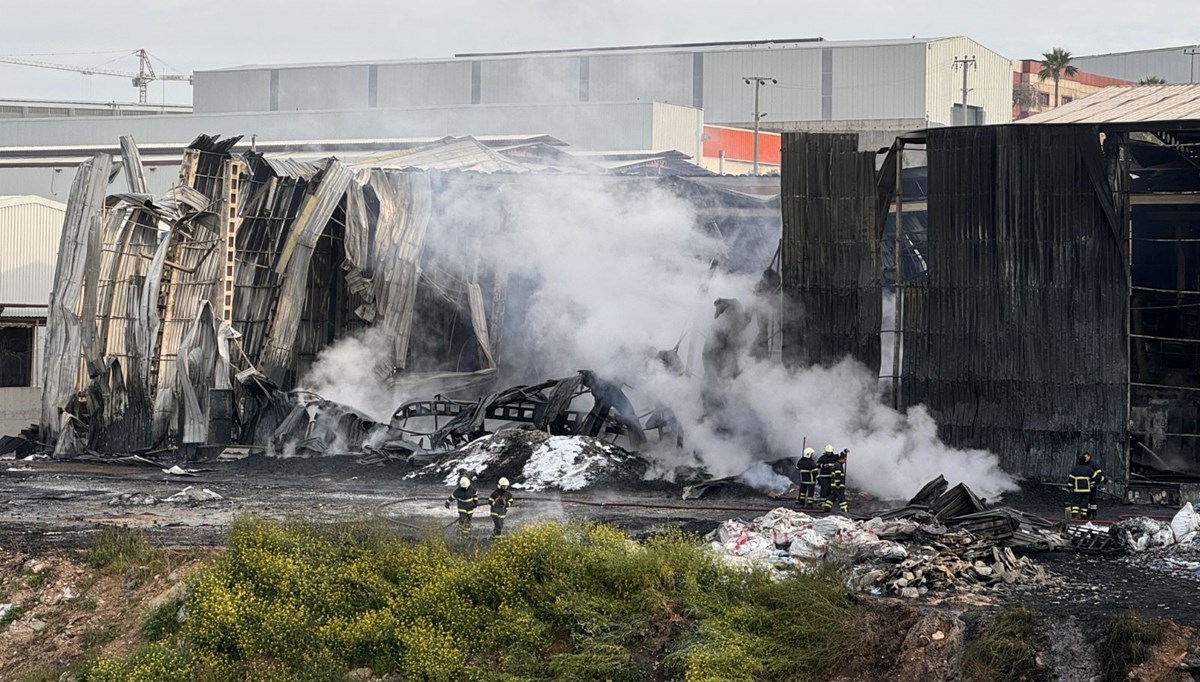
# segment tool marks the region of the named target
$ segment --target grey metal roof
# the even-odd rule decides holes
[[[1051,110],[1016,122],[1018,124],[1084,124],[1129,123],[1200,120],[1200,84],[1183,84],[1179,85],[1154,85],[1116,86],[1104,88],[1088,96],[1071,102]]]

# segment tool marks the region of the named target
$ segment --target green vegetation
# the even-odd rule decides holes
[[[85,648],[91,648],[105,645],[115,640],[118,634],[116,627],[109,626],[109,627],[98,628],[85,631],[82,635],[81,639]]]
[[[29,572],[27,575],[26,582],[27,588],[35,590],[43,586],[48,581],[51,576],[51,571],[47,568],[37,572]]]
[[[85,563],[95,569],[106,569],[119,572],[132,568],[139,568],[163,560],[164,554],[161,550],[149,546],[141,535],[126,528],[114,527],[104,529],[95,538],[85,557]]]
[[[970,682],[1014,682],[1040,679],[1036,643],[1039,631],[1039,617],[1037,613],[1028,609],[1018,608],[1001,612],[986,625],[979,637],[967,644],[963,652],[962,667],[964,678]]]
[[[1115,682],[1128,679],[1129,671],[1135,667],[1149,660],[1154,646],[1161,640],[1164,628],[1161,621],[1149,621],[1141,618],[1131,611],[1125,611],[1117,614],[1109,620],[1103,632],[1103,636],[1097,647],[1102,679],[1106,682]]]
[[[27,610],[26,604],[14,604],[0,619],[0,628],[4,628],[11,623],[14,622],[24,615]]]
[[[782,579],[722,566],[693,539],[677,534],[660,535],[638,544],[616,529],[591,525],[541,525],[501,539],[489,547],[455,551],[438,536],[415,544],[392,536],[386,529],[372,524],[284,525],[241,518],[232,527],[227,551],[197,572],[186,602],[186,619],[174,637],[168,627],[178,605],[165,604],[149,616],[142,628],[148,639],[161,638],[128,658],[98,661],[81,674],[81,682],[117,680],[318,680],[343,679],[347,670],[366,666],[378,674],[402,672],[405,680],[640,680],[654,677],[653,666],[664,661],[671,676],[693,682],[799,680],[821,677],[856,652],[859,609],[838,583],[825,576],[796,575]]]
[[[180,632],[181,624],[178,614],[184,603],[184,596],[178,596],[168,600],[150,612],[141,624],[140,630],[142,637],[148,641],[158,641]]]

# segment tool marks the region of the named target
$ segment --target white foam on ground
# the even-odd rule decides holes
[[[578,490],[589,485],[600,471],[613,465],[612,450],[601,443],[594,443],[591,453],[585,451],[583,442],[578,437],[562,436],[552,436],[533,450],[523,470],[523,487],[528,490],[541,490],[551,486],[566,491]]]

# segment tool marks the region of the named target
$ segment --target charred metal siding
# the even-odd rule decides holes
[[[782,272],[784,296],[783,360],[791,365],[835,362],[849,354],[871,367],[879,367],[880,349],[881,295],[879,241],[875,225],[877,197],[873,154],[858,152],[857,134],[787,133],[783,137],[781,202],[783,215]]]
[[[928,284],[906,287],[902,392],[905,406],[926,405],[938,422],[940,436],[952,446],[984,448],[998,454],[1004,469],[1041,480],[1061,480],[1077,453],[1090,449],[1111,480],[1124,481],[1128,357],[1125,330],[1128,299],[1122,241],[1096,129],[1091,127],[1007,126],[933,129],[928,132],[929,183]]]

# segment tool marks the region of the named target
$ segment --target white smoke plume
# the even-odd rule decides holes
[[[462,215],[498,210],[507,217],[480,228],[483,256],[500,276],[517,275],[533,283],[520,327],[504,329],[500,363],[535,368],[538,376],[505,377],[517,382],[567,376],[586,368],[623,383],[640,414],[662,404],[673,409],[684,431],[684,453],[663,445],[652,450],[656,474],[667,476],[679,465],[703,465],[713,476],[737,476],[759,462],[800,454],[804,440],[819,451],[827,443],[849,450],[848,484],[889,500],[910,496],[927,480],[943,473],[951,482],[963,481],[984,497],[993,497],[1014,487],[1013,478],[1000,470],[994,454],[949,448],[938,439],[936,425],[922,407],[901,414],[880,402],[877,372],[849,359],[834,365],[787,370],[776,361],[753,359],[745,349],[738,353],[737,370],[715,385],[706,383],[702,357],[705,342],[714,326],[714,299],[736,299],[752,310],[757,276],[733,275],[710,265],[726,259],[725,244],[699,227],[690,204],[666,191],[647,187],[633,191],[600,177],[521,177],[503,191],[503,207],[482,207],[474,196],[469,204],[444,207],[445,214]],[[365,410],[363,400],[381,400],[369,377],[369,345],[354,339],[324,353],[304,383],[328,397]],[[677,347],[687,371],[674,373],[654,357],[655,352]],[[448,257],[437,249],[459,248],[457,239],[443,244],[430,234],[429,255]],[[756,330],[752,323],[744,331],[743,349]]]

